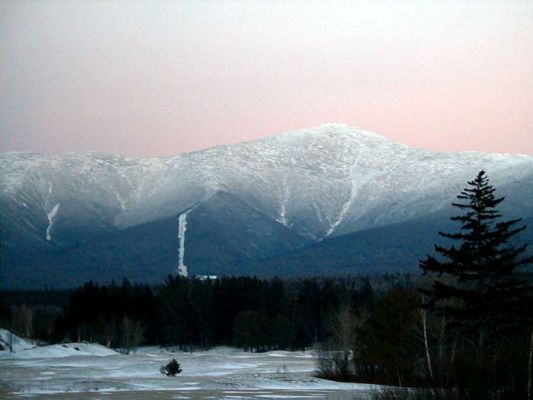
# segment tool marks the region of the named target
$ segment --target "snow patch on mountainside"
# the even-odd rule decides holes
[[[126,207],[125,203],[121,196],[117,191],[115,194],[120,206],[123,211],[124,209],[125,211]]]
[[[282,184],[280,190],[279,212],[279,216],[275,220],[285,226],[289,227],[287,217],[287,206],[289,202],[290,190],[287,184],[285,176],[282,180]]]

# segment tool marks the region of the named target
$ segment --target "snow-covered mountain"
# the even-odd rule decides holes
[[[138,159],[98,154],[66,154],[54,156],[19,152],[3,153],[0,157],[0,197],[3,247],[18,254],[22,251],[59,252],[111,235],[116,238],[137,228],[169,220],[175,225],[167,234],[178,249],[178,217],[192,209],[188,218],[203,226],[202,238],[209,237],[209,222],[216,225],[225,212],[226,229],[217,233],[219,247],[232,254],[233,263],[238,262],[240,253],[246,254],[245,260],[263,259],[287,253],[312,243],[331,239],[341,235],[412,221],[447,213],[455,196],[480,169],[486,170],[498,193],[508,197],[502,208],[510,216],[533,217],[533,156],[512,154],[458,153],[439,153],[410,147],[390,141],[381,136],[341,124],[328,124],[255,141],[162,158]],[[189,220],[186,234],[194,236],[195,226]],[[202,259],[201,254],[186,252],[185,258]],[[243,225],[247,215],[253,215],[253,224]],[[6,264],[2,273],[9,276],[10,265]],[[269,234],[258,236],[258,228]]]

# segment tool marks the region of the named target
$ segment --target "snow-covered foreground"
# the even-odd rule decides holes
[[[316,356],[311,352],[293,352],[277,351],[257,354],[226,347],[190,353],[150,347],[142,348],[134,354],[120,355],[98,345],[82,343],[66,344],[25,349],[19,348],[16,353],[0,352],[0,398],[14,399],[23,398],[56,399],[260,399],[276,398],[293,399],[366,399],[372,387],[368,385],[332,382],[312,377],[316,364]],[[166,363],[175,357],[181,365],[183,372],[175,377],[165,377],[159,371],[160,366]]]

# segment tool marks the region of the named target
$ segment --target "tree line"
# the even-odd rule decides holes
[[[219,345],[233,345],[254,352],[276,349],[304,349],[326,340],[329,335],[329,316],[341,307],[371,303],[378,292],[398,281],[411,281],[410,276],[397,274],[372,278],[373,284],[369,278],[321,278],[288,280],[247,277],[222,277],[218,279],[204,279],[169,276],[163,284],[153,287],[124,281],[120,284],[101,285],[91,282],[71,291],[58,291],[50,290],[0,293],[0,324],[23,336],[52,343],[68,341],[84,341],[95,342],[128,352],[137,345],[179,346],[183,349],[208,348]]]

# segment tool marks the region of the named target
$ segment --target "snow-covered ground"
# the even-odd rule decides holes
[[[28,341],[21,346],[16,346],[16,353],[0,352],[0,398],[77,399],[264,399],[272,398],[297,399],[366,399],[372,387],[368,385],[332,382],[312,377],[316,366],[316,355],[310,351],[289,352],[277,351],[256,354],[226,347],[190,353],[154,347],[141,348],[134,354],[122,355],[99,345],[83,343],[34,347]],[[175,377],[165,377],[159,371],[160,367],[174,357],[181,365],[183,372]]]

